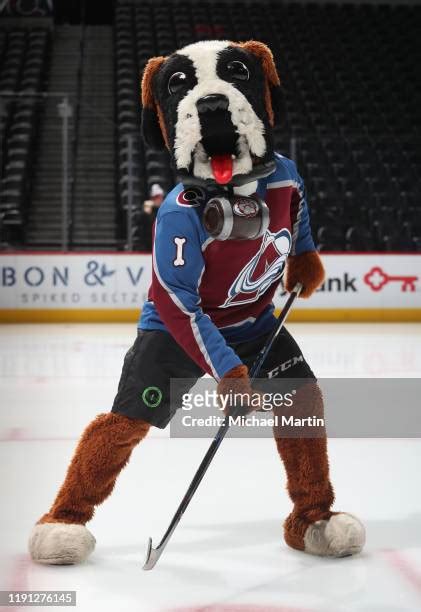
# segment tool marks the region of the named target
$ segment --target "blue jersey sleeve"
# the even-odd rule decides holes
[[[227,372],[242,362],[227,343],[208,315],[202,311],[199,289],[205,266],[201,245],[202,240],[199,218],[194,210],[172,210],[158,216],[156,224],[153,258],[153,279],[152,284],[153,300],[160,317],[168,330],[177,342],[200,367],[218,380]]]

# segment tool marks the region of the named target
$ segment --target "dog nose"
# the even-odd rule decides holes
[[[229,105],[229,100],[225,95],[219,94],[211,94],[203,97],[198,100],[196,104],[199,114],[204,113],[208,111],[223,110],[227,110]]]

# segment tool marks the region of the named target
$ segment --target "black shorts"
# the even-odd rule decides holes
[[[204,375],[204,371],[196,364],[167,332],[138,330],[138,335],[133,345],[126,354],[116,397],[111,411],[133,418],[141,419],[159,428],[165,428],[176,411],[181,405],[181,397],[191,389],[199,378]],[[305,360],[297,343],[285,328],[282,328],[267,357],[258,378],[316,379],[313,372]],[[268,336],[268,334],[254,340],[230,345],[245,365],[251,367]],[[190,379],[184,384],[177,384],[177,397],[170,397],[170,379]]]

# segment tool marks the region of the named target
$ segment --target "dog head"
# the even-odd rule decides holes
[[[271,51],[263,43],[256,41],[237,43],[226,41],[203,41],[189,45],[167,57],[156,57],[149,60],[142,77],[142,131],[146,144],[154,148],[167,147],[171,153],[178,177],[184,184],[200,184],[241,185],[271,173],[274,168],[274,154],[272,130],[277,109],[276,100],[280,92],[280,83]]]

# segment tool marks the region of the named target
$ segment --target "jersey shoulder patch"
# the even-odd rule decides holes
[[[193,240],[199,240],[201,244],[209,237],[201,221],[201,213],[203,206],[206,202],[206,191],[198,187],[186,188],[180,183],[167,195],[157,214],[156,227],[165,233],[173,235],[175,231],[180,238],[189,236]]]
[[[183,207],[198,207],[206,202],[206,194],[204,190],[199,187],[187,187],[179,192],[176,198],[176,205]]]
[[[159,210],[158,215],[160,217],[169,212],[184,212],[188,213],[189,209],[197,209],[202,205],[206,203],[206,194],[203,189],[196,187],[185,188],[180,182],[169,192]]]

